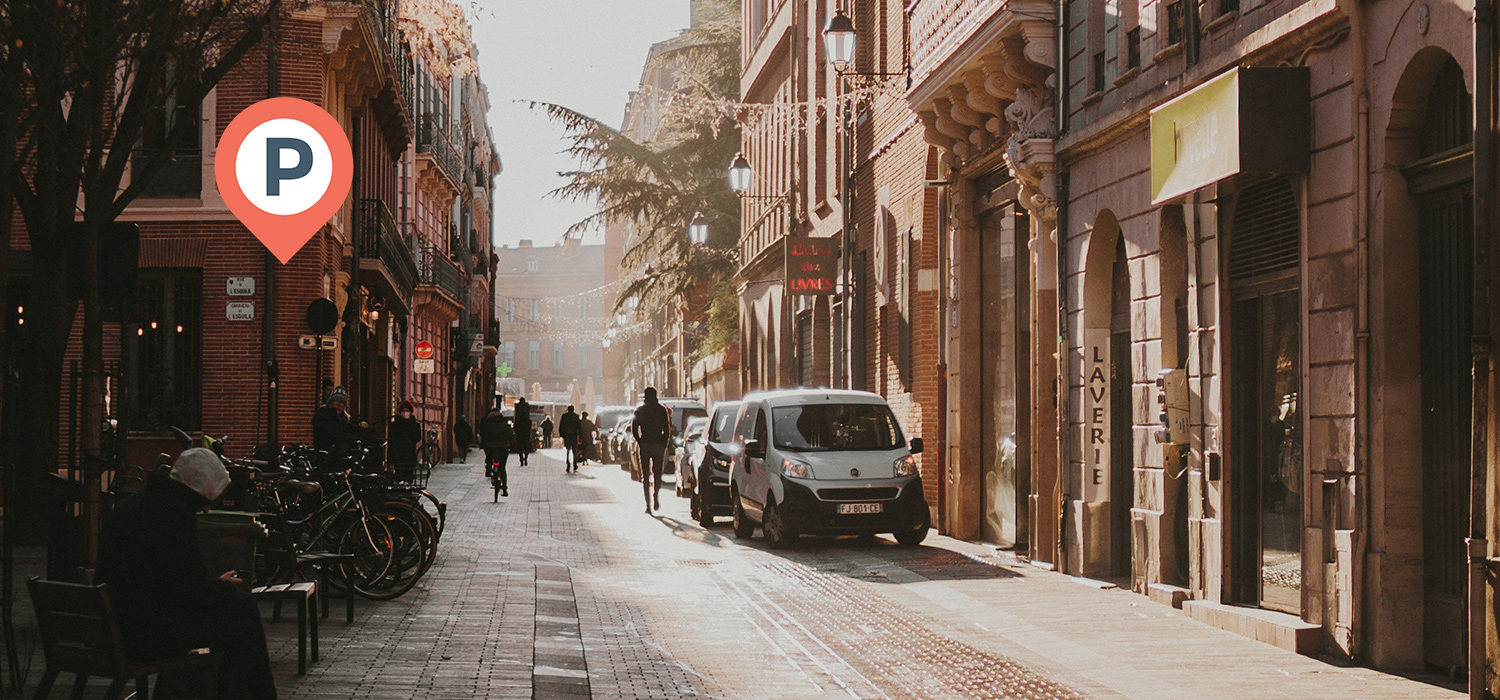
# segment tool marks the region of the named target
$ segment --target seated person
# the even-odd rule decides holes
[[[249,594],[236,588],[240,581],[231,570],[215,577],[206,571],[198,546],[196,513],[207,509],[231,482],[221,459],[209,449],[194,448],[182,451],[168,475],[151,474],[144,491],[119,505],[106,521],[99,544],[96,580],[107,585],[120,621],[122,640],[132,658],[145,660],[183,654],[192,649],[205,647],[224,654],[218,677],[218,697],[273,700],[277,697],[265,636],[258,609]]]

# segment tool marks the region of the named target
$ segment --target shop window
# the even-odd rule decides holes
[[[135,426],[145,430],[165,430],[172,425],[188,431],[201,428],[202,382],[202,292],[201,271],[193,269],[177,271],[142,271],[139,285],[140,317],[138,368],[138,415]]]

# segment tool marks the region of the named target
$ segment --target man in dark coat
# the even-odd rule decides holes
[[[551,441],[554,430],[554,424],[550,415],[546,415],[540,425],[540,429],[542,434],[542,447],[545,449],[550,449],[552,445]]]
[[[359,441],[365,437],[363,431],[351,421],[348,411],[348,393],[341,387],[336,387],[327,394],[324,405],[315,411],[312,418],[312,423],[315,448],[333,454],[346,454],[358,446]]]
[[[467,453],[474,440],[474,431],[471,425],[463,416],[459,416],[455,422],[453,429],[455,444],[459,457],[460,462],[466,461]]]
[[[594,442],[597,430],[595,423],[589,418],[589,413],[585,411],[581,415],[580,424],[579,451],[581,455],[581,461],[586,464],[593,456],[594,452]]]
[[[559,421],[559,434],[563,441],[566,454],[565,473],[576,471],[578,457],[577,452],[579,440],[581,436],[581,421],[573,405],[569,405]]]
[[[231,480],[220,458],[208,449],[194,448],[182,452],[167,476],[151,474],[145,490],[117,507],[105,523],[99,543],[96,579],[107,586],[119,618],[124,645],[130,657],[142,660],[186,653],[190,649],[205,647],[225,653],[218,677],[218,697],[273,700],[277,697],[263,627],[253,598],[235,588],[240,581],[232,571],[215,576],[206,571],[197,540],[197,512],[206,509],[227,487]]]
[[[529,405],[524,398],[518,398],[514,405],[514,417],[512,423],[515,439],[513,450],[519,455],[519,466],[528,466],[528,454],[532,449],[533,425]]]
[[[514,439],[513,429],[510,422],[503,414],[498,404],[481,420],[479,428],[481,445],[485,453],[486,468],[485,473],[487,478],[498,477],[501,483],[501,495],[508,496],[508,482],[506,464]]]
[[[387,435],[387,463],[395,472],[398,479],[405,481],[410,481],[415,471],[415,466],[419,461],[419,447],[423,439],[421,424],[413,416],[414,410],[410,400],[403,400],[399,405],[398,414],[392,418]]]
[[[637,443],[644,495],[646,500],[646,513],[650,514],[654,508],[659,509],[659,493],[661,486],[666,451],[672,427],[667,409],[658,402],[656,389],[648,386],[644,391],[644,400],[635,412],[630,432]]]

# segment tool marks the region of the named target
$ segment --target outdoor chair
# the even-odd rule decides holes
[[[111,683],[104,697],[108,700],[115,700],[121,696],[127,682],[134,678],[137,699],[148,697],[150,675],[157,675],[158,697],[164,674],[193,670],[205,673],[207,678],[202,687],[215,688],[220,656],[205,649],[195,650],[185,655],[148,661],[133,661],[126,658],[116,617],[105,585],[86,585],[44,580],[34,577],[27,581],[44,650],[46,666],[33,698],[39,700],[46,698],[59,674],[65,671],[75,675],[72,698],[81,698],[89,676],[109,677]]]

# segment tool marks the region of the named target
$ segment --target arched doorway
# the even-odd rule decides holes
[[[1473,186],[1472,179],[1472,106],[1461,67],[1447,56],[1430,80],[1414,155],[1401,167],[1416,214],[1419,342],[1423,593],[1423,656],[1428,667],[1462,670],[1466,659],[1467,577],[1464,540],[1468,532],[1472,393],[1471,383]]]
[[[1084,285],[1084,460],[1081,491],[1083,500],[1084,564],[1082,574],[1114,578],[1129,577],[1132,573],[1132,513],[1135,491],[1132,388],[1131,321],[1132,288],[1128,256],[1117,218],[1107,209],[1097,215],[1089,238]]]
[[[1282,175],[1240,185],[1233,195],[1228,257],[1229,317],[1229,353],[1228,420],[1231,575],[1230,589],[1232,600],[1300,615],[1301,611],[1303,498],[1306,475],[1302,445],[1302,310],[1300,294],[1300,209],[1290,180]]]

